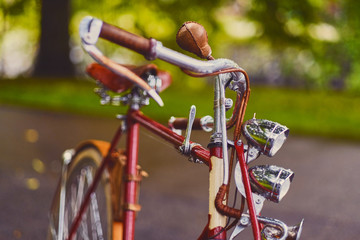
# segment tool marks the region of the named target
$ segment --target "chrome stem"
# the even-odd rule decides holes
[[[218,80],[220,97],[219,101],[220,113],[220,124],[222,136],[222,144],[223,158],[224,170],[223,168],[224,173],[223,184],[227,185],[228,184],[229,176],[229,163],[228,159],[227,140],[227,134],[226,121],[225,94],[225,85],[226,77],[224,74],[220,74],[217,78]]]
[[[226,124],[225,93],[224,79],[226,76],[223,74],[221,74],[215,78],[214,95],[214,129],[212,137],[212,143],[217,144],[221,144],[222,148],[223,162],[223,183],[228,185],[229,171],[228,155],[227,148],[227,131]]]

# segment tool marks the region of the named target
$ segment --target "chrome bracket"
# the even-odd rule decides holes
[[[246,197],[244,185],[242,181],[242,176],[239,162],[238,162],[235,167],[235,175],[234,173],[235,182],[237,189],[246,199]],[[260,214],[261,211],[264,203],[265,199],[263,196],[253,193],[252,192],[252,197],[254,201],[255,208],[256,214]]]
[[[204,162],[199,159],[194,157],[190,154],[193,147],[197,146],[201,146],[200,144],[196,143],[191,143],[190,146],[189,155],[189,159],[187,159],[191,162],[195,163],[199,163],[200,164]]]
[[[267,225],[275,226],[280,229],[281,229],[282,235],[275,239],[283,240],[287,240],[286,239],[289,234],[288,232],[289,228],[284,222],[280,221],[280,220],[262,216],[257,216],[258,221],[262,224]],[[247,227],[251,224],[249,215],[247,214],[242,214],[242,216],[240,219],[239,223],[234,230],[229,240],[233,239],[239,234]],[[302,225],[302,221],[301,223],[298,225]]]
[[[119,114],[115,117],[119,120],[121,120],[121,129],[123,132],[127,131],[127,116],[125,115]]]

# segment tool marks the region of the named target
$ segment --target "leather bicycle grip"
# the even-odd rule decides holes
[[[99,36],[104,39],[105,39],[114,43],[132,50],[143,55],[147,58],[151,58],[153,45],[152,39],[147,39],[143,37],[133,34],[113,25],[103,22],[100,34]]]
[[[176,129],[185,130],[187,127],[188,123],[188,119],[186,118],[176,118],[175,120],[171,122],[170,126]],[[202,127],[200,121],[202,119],[198,118],[195,118],[194,121],[192,128],[194,130],[202,130]]]

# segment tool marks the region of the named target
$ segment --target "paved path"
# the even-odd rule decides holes
[[[117,120],[94,118],[6,107],[0,107],[0,227],[0,239],[45,239],[47,226],[47,214],[60,169],[60,157],[63,150],[74,146],[80,141],[87,138],[110,139],[118,124]],[[294,181],[288,194],[280,204],[266,203],[262,215],[276,217],[292,225],[305,218],[304,230],[301,239],[311,239],[324,240],[339,239],[343,240],[357,239],[360,234],[360,212],[358,204],[360,200],[360,191],[358,185],[360,178],[360,144],[291,136],[277,155],[271,159],[263,157],[258,162],[273,164],[292,169],[295,173]],[[175,150],[162,141],[155,141],[153,137],[146,132],[141,134],[140,163],[151,176],[143,182],[141,192],[143,210],[140,212],[138,221],[139,225],[136,233],[137,239],[195,239],[207,221],[207,181],[208,173],[206,167],[190,163],[183,157],[177,155]],[[195,136],[198,141],[206,145],[208,135],[202,138]]]

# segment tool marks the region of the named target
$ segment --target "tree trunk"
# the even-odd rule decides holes
[[[39,48],[39,52],[36,61],[33,73],[33,76],[40,77],[69,77],[74,76],[75,71],[73,65],[70,60],[69,55],[70,50],[69,43],[70,38],[68,29],[70,16],[70,0],[42,0],[41,19],[41,32]]]

